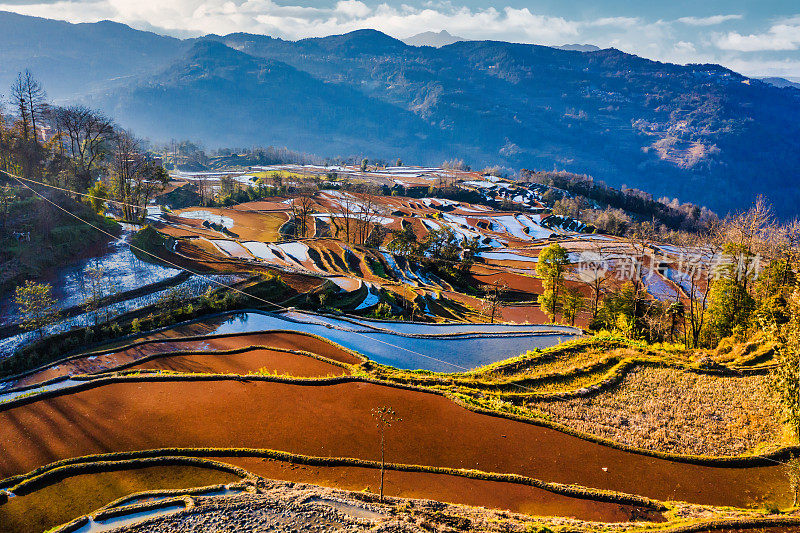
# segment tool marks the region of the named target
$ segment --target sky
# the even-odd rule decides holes
[[[401,39],[424,31],[444,31],[468,39],[487,39],[549,45],[574,44],[594,44],[603,48],[612,47],[652,59],[680,63],[718,63],[749,76],[781,76],[800,81],[800,3],[796,0],[714,0],[696,1],[678,0],[655,2],[643,0],[502,0],[492,3],[476,0],[67,0],[0,0],[0,10],[77,22],[93,22],[106,19],[121,22],[136,28],[179,37],[188,37],[211,33],[250,32],[291,39],[339,34],[362,28],[374,28]]]

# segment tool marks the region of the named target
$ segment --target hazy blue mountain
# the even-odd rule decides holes
[[[208,144],[219,146],[250,146],[258,144],[289,146],[301,151],[339,155],[389,153],[400,158],[406,149],[417,150],[412,144],[422,142],[434,132],[430,126],[411,112],[367,96],[345,85],[326,83],[279,61],[253,57],[212,41],[199,41],[183,56],[159,73],[132,85],[97,96],[94,101],[120,122],[153,139],[163,138],[166,133],[177,138],[201,139]],[[433,152],[426,156],[438,159],[445,154]]]
[[[16,70],[29,66],[54,97],[70,97],[108,110],[122,124],[156,140],[185,137],[214,146],[282,145],[324,156],[355,155],[435,164],[450,158],[462,158],[475,167],[499,164],[515,168],[562,169],[589,174],[616,186],[625,185],[726,211],[747,206],[758,193],[768,195],[783,216],[796,215],[800,189],[800,92],[749,79],[717,65],[676,65],[652,61],[612,49],[585,52],[494,41],[460,41],[440,48],[411,46],[375,30],[361,30],[342,35],[293,41],[241,33],[180,41],[108,22],[78,25],[0,13],[1,87],[7,87]]]
[[[613,185],[642,188],[658,196],[676,196],[724,211],[748,205],[758,193],[768,195],[784,215],[795,213],[800,194],[800,96],[763,83],[749,84],[747,78],[717,65],[677,65],[655,62],[612,49],[584,53],[541,46],[488,41],[464,41],[440,48],[411,47],[373,30],[348,33],[346,49],[336,45],[343,37],[300,40],[296,43],[241,34],[213,38],[251,54],[280,60],[329,82],[348,85],[362,93],[412,111],[430,124],[441,135],[427,139],[426,148],[445,141],[444,151],[478,165],[496,163],[514,167],[559,168],[588,173]],[[412,150],[405,156],[408,161],[418,155]]]
[[[458,42],[468,40],[464,38],[452,35],[444,29],[439,32],[427,31],[409,37],[401,40],[406,44],[410,46],[429,46],[437,48]]]
[[[767,83],[776,87],[783,88],[789,87],[797,89],[800,89],[800,83],[791,81],[787,79],[780,77],[763,77],[758,79],[762,80],[760,81]]]
[[[90,24],[75,24],[41,18],[24,16],[8,12],[0,12],[0,94],[8,94],[7,89],[18,72],[28,68],[41,80],[51,96],[57,99],[67,98],[79,92],[124,83],[141,74],[152,73],[153,69],[174,59],[186,46],[180,40],[134,29],[122,24],[106,21]]]
[[[552,47],[562,50],[572,51],[587,52],[591,52],[598,51],[601,49],[595,45],[587,44],[564,44],[566,45],[554,46]]]

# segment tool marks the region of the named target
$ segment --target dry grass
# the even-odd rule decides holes
[[[575,429],[607,438],[622,443],[654,450],[703,455],[736,455],[779,444],[783,435],[782,415],[766,376],[722,377],[684,372],[667,368],[642,367],[630,372],[618,386],[590,397],[551,402],[538,402],[530,406],[549,415],[551,419]]]

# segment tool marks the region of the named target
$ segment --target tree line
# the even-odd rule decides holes
[[[148,155],[146,142],[136,137],[133,133],[118,126],[102,112],[82,105],[59,106],[49,103],[45,89],[29,70],[18,74],[10,89],[5,105],[0,106],[0,170],[77,193],[90,194],[97,197],[91,204],[97,211],[103,211],[105,198],[117,202],[120,217],[130,221],[142,220],[146,214],[146,205],[167,183],[168,175],[161,165]]]
[[[793,315],[798,308],[791,302],[800,297],[797,274],[800,269],[800,221],[782,222],[776,219],[770,205],[759,198],[750,209],[711,222],[698,231],[676,233],[666,246],[651,223],[644,223],[625,241],[595,241],[574,260],[560,244],[554,243],[541,250],[536,273],[543,279],[544,293],[538,298],[542,309],[554,320],[560,315],[568,321],[573,321],[576,306],[590,314],[591,329],[615,330],[633,338],[640,338],[653,342],[672,341],[696,348],[717,348],[722,341],[741,342],[772,328],[780,328],[800,318]],[[670,293],[655,299],[649,280],[655,280]]]

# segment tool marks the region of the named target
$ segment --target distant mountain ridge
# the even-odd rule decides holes
[[[783,88],[789,87],[797,89],[800,89],[800,83],[788,80],[784,78],[780,77],[761,77],[760,81],[767,83],[776,87]]]
[[[136,132],[156,140],[186,137],[214,146],[279,145],[324,156],[353,155],[437,164],[446,159],[461,158],[475,166],[502,165],[514,168],[562,169],[591,175],[614,186],[636,187],[654,194],[703,204],[722,212],[746,207],[758,193],[771,198],[782,217],[796,216],[800,195],[800,91],[781,89],[715,65],[675,65],[647,60],[615,49],[580,51],[494,41],[460,41],[440,47],[412,46],[375,30],[294,41],[243,33],[178,40],[108,22],[79,25],[0,13],[0,31],[9,30],[11,38],[0,39],[0,87],[7,87],[17,70],[30,67],[55,99],[100,106]]]
[[[593,52],[601,50],[598,46],[589,44],[564,44],[566,45],[554,46],[553,48],[570,51],[589,52]]]
[[[401,40],[409,46],[430,46],[438,48],[444,46],[467,40],[464,38],[452,35],[444,29],[439,32],[426,31]]]
[[[400,40],[410,46],[429,46],[437,48],[453,44],[457,42],[468,41],[469,39],[452,35],[444,29],[439,32],[427,31]],[[550,47],[562,50],[586,52],[600,51],[599,47],[589,44],[567,44],[563,45],[547,45]]]

